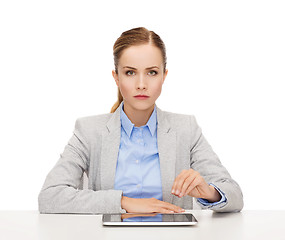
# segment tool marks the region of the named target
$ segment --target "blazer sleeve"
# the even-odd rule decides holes
[[[227,201],[223,203],[213,206],[205,206],[196,201],[201,207],[203,209],[211,209],[217,212],[236,212],[240,211],[243,207],[243,195],[240,187],[236,181],[232,179],[229,173],[225,167],[221,163],[218,157],[215,153],[212,148],[203,135],[201,129],[197,123],[196,119],[192,114],[190,117],[190,124],[192,140],[191,143],[190,156],[191,168],[199,172],[201,176],[203,176],[206,182],[210,184],[211,183],[218,187],[225,195]]]
[[[123,213],[127,212],[121,207],[122,190],[102,190],[96,191],[89,189],[78,190],[84,172],[88,172],[89,166],[89,148],[88,143],[84,135],[83,127],[81,125],[80,119],[76,119],[75,127],[73,134],[56,164],[47,176],[38,197],[38,207],[40,213],[87,213],[91,214],[114,213]]]

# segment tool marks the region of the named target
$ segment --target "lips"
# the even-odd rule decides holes
[[[144,100],[149,98],[149,96],[145,95],[135,95],[137,96],[133,96],[137,99]]]
[[[150,96],[144,95],[137,95],[134,97],[148,97]]]

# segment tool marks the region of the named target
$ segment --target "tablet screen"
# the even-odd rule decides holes
[[[197,221],[193,215],[189,213],[185,214],[173,213],[173,214],[151,213],[137,213],[139,214],[131,213],[128,213],[124,214],[103,214],[103,218],[102,218],[104,226],[105,225],[124,225],[124,223],[129,223],[132,225],[142,225],[145,223],[151,223],[151,225],[192,225],[197,223]],[[135,223],[133,224],[130,223]]]

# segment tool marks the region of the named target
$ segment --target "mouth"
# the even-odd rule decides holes
[[[147,99],[150,97],[146,95],[135,95],[137,96],[133,96],[137,99],[141,99],[142,100]]]

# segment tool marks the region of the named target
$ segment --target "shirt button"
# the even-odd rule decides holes
[[[136,163],[139,163],[139,160],[136,160]]]

